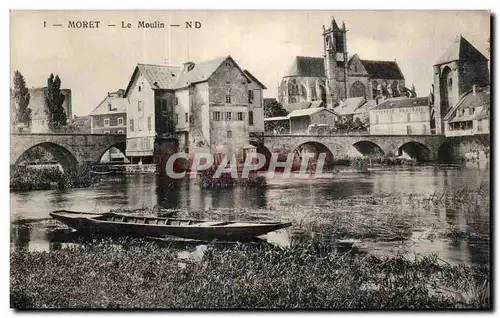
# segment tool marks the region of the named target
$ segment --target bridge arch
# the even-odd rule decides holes
[[[333,167],[334,161],[334,157],[332,151],[325,145],[319,142],[315,141],[308,141],[300,144],[293,149],[294,158],[293,163],[293,169],[300,169],[300,165],[303,157],[306,154],[312,157],[311,161],[313,162],[318,159],[321,152],[326,154],[325,158],[324,169],[328,169]]]
[[[126,155],[126,143],[125,141],[123,142],[118,142],[110,145],[98,154],[95,162],[98,163],[100,163],[107,152],[112,150],[115,149],[119,150],[125,157],[126,158],[125,153]]]
[[[22,159],[27,152],[36,147],[40,147],[51,154],[54,158],[61,166],[65,172],[69,171],[78,166],[78,161],[75,155],[69,150],[65,147],[56,143],[50,142],[43,142],[34,145],[25,150],[16,160],[15,163],[16,165],[20,164]]]
[[[452,163],[457,161],[455,153],[455,148],[452,144],[448,142],[444,142],[439,146],[438,151],[438,156],[437,158],[439,163]]]
[[[372,141],[363,140],[357,142],[352,145],[356,150],[356,151],[364,157],[367,156],[383,156],[384,152],[380,146]]]
[[[398,155],[401,156],[408,157],[414,159],[418,162],[427,162],[432,160],[432,154],[430,148],[425,145],[419,142],[415,141],[409,141],[398,147]]]
[[[262,143],[254,142],[256,141],[251,141],[250,144],[255,147],[256,147],[256,152],[264,155],[266,159],[265,165],[260,169],[262,170],[267,170],[271,161],[272,154],[270,150]]]

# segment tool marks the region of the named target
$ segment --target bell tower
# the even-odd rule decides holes
[[[347,32],[344,21],[342,24],[342,28],[339,28],[333,16],[329,29],[323,26],[323,35],[325,67],[327,98],[327,105],[330,107],[334,107],[339,104],[340,101],[347,98],[348,70],[347,64],[348,60],[346,33]]]

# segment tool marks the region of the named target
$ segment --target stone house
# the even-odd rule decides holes
[[[286,116],[289,120],[290,134],[328,134],[331,128],[335,127],[335,123],[339,116],[332,110],[321,107],[316,108],[300,109],[292,112]]]
[[[370,135],[427,135],[431,134],[430,125],[430,109],[428,97],[418,97],[416,98],[396,98],[388,99],[377,105],[369,111],[370,123]]]
[[[91,133],[98,134],[126,134],[127,126],[127,107],[128,101],[123,97],[124,89],[120,89],[115,92],[109,92],[105,98],[99,104],[96,108],[91,111],[89,115],[91,120]]]
[[[181,67],[162,65],[138,64],[130,80],[124,95],[129,102],[127,110],[129,125],[127,132],[127,156],[149,162],[159,163],[166,158],[165,154],[179,151],[190,152],[203,151],[224,153],[229,151],[240,153],[249,146],[249,132],[254,131],[263,131],[262,89],[266,88],[254,77],[243,71],[231,56],[226,56],[199,63],[187,62]]]
[[[473,89],[462,96],[458,102],[448,113],[443,120],[444,121],[445,136],[456,136],[482,134],[490,134],[490,107],[491,95],[489,86],[481,88],[473,84]]]

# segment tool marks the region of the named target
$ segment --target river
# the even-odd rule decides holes
[[[286,180],[274,178],[263,188],[236,188],[217,190],[203,190],[191,180],[175,186],[162,183],[153,175],[128,175],[120,182],[104,177],[101,182],[89,188],[23,192],[11,193],[11,248],[47,251],[60,248],[65,245],[51,235],[55,224],[48,216],[49,211],[59,209],[96,212],[125,207],[129,208],[150,207],[158,204],[165,208],[178,209],[180,216],[226,219],[267,220],[294,221],[292,228],[277,234],[274,239],[271,234],[267,240],[288,241],[298,235],[315,235],[322,228],[302,227],[305,222],[320,219],[328,223],[328,216],[337,213],[352,213],[359,217],[372,213],[397,217],[402,214],[411,216],[419,225],[412,229],[411,239],[403,241],[386,241],[367,238],[348,238],[340,241],[370,253],[382,255],[400,253],[409,255],[434,253],[447,262],[482,264],[489,264],[489,241],[490,213],[489,209],[478,211],[451,209],[445,205],[425,206],[417,199],[418,204],[401,206],[398,198],[412,196],[428,197],[438,192],[460,190],[465,185],[475,187],[489,183],[490,171],[486,169],[458,167],[420,166],[412,168],[382,169],[362,173],[346,171],[336,174],[332,180]],[[458,228],[465,232],[475,234],[465,240],[457,240],[441,235],[433,235],[450,229]],[[394,198],[395,205],[389,205],[373,203],[376,210],[360,202],[368,198]]]

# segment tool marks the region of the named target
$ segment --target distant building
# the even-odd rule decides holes
[[[124,95],[128,101],[127,116],[128,123],[126,155],[144,162],[160,162],[160,158],[154,159],[155,149],[160,153],[174,139],[178,141],[178,150],[187,152],[204,151],[223,153],[230,151],[240,153],[249,147],[249,132],[254,131],[263,131],[262,89],[266,88],[252,75],[247,71],[243,71],[232,57],[227,56],[200,63],[187,62],[181,67],[163,65],[137,64]]]
[[[434,75],[434,88],[431,92],[431,98],[433,101],[433,109],[432,122],[436,130],[436,134],[441,134],[445,133],[445,128],[444,121],[445,117],[449,119],[456,116],[446,116],[461,100],[464,95],[473,90],[473,85],[480,87],[485,87],[489,85],[490,81],[489,77],[488,59],[463,37],[459,35],[433,67]]]
[[[428,97],[420,97],[418,98],[396,98],[388,99],[377,105],[369,111],[370,123],[370,134],[375,135],[426,135],[431,134],[430,125],[430,109]]]
[[[406,95],[408,89],[405,88],[405,77],[396,61],[381,61],[363,60],[356,54],[349,57],[347,52],[347,31],[344,22],[340,28],[333,18],[329,29],[323,28],[324,50],[324,57],[315,57],[297,56],[283,78],[278,89],[279,102],[290,112],[300,108],[300,103],[321,100],[332,109],[348,98],[362,97],[368,100],[384,97],[397,97]]]
[[[448,113],[443,120],[444,122],[445,136],[455,136],[481,134],[490,134],[490,107],[491,95],[489,86],[481,88],[473,84],[473,89],[462,96],[458,102]]]
[[[105,98],[99,104],[89,115],[91,120],[91,133],[96,134],[126,134],[127,126],[127,106],[128,102],[127,99],[123,98],[124,92],[123,88],[115,92],[109,92]]]
[[[284,126],[289,127],[289,131],[273,131],[270,133],[281,134],[296,134],[300,135],[313,134],[329,134],[330,129],[334,128],[335,124],[339,117],[335,112],[324,107],[312,107],[305,109],[300,109],[293,111],[286,116],[280,117],[265,118],[264,120],[267,122],[281,123],[286,122],[288,125],[275,125],[278,126]]]

